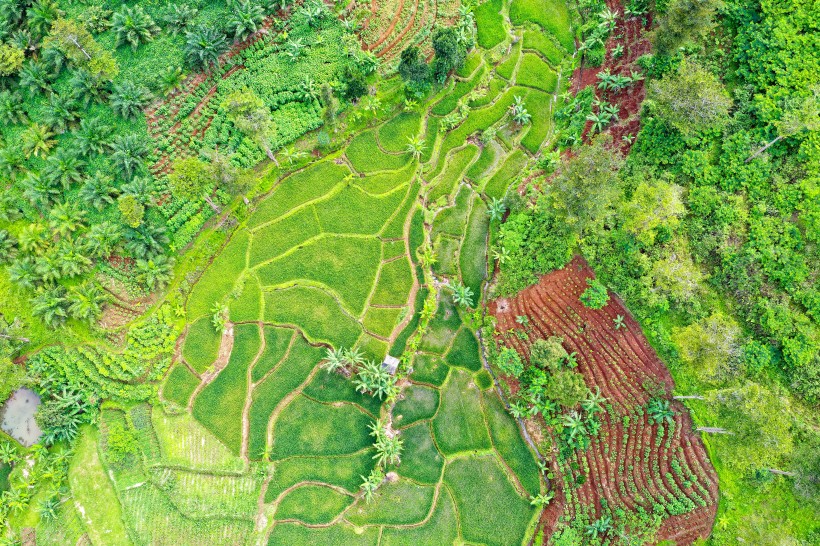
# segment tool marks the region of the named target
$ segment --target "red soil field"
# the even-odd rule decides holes
[[[599,311],[585,308],[578,298],[587,287],[586,280],[595,276],[583,258],[576,257],[565,268],[542,276],[538,284],[528,287],[513,298],[499,298],[489,303],[489,311],[497,320],[498,341],[516,349],[523,358],[528,358],[530,344],[541,337],[562,336],[565,350],[577,353],[578,369],[591,390],[599,389],[607,401],[598,415],[602,425],[599,434],[586,451],[577,451],[561,468],[570,472],[572,476],[563,476],[554,462],[556,497],[542,515],[541,523],[547,537],[555,530],[559,516],[571,521],[582,507],[593,511],[592,519],[601,516],[601,500],[605,499],[610,509],[643,507],[650,514],[655,504],[667,505],[676,500],[687,506],[686,513],[665,517],[656,540],[672,540],[680,546],[710,535],[717,509],[718,491],[717,477],[701,439],[693,430],[692,421],[685,407],[670,397],[674,385],[671,375],[645,338],[639,326],[616,295],[611,294],[607,305]],[[645,412],[636,413],[636,408],[645,405],[654,395],[669,399],[675,412],[674,427],[664,424],[665,436],[659,438],[659,426],[649,422]],[[541,418],[527,420],[526,426],[534,438],[552,437],[552,432]],[[515,321],[522,314],[529,318],[529,339],[520,339],[510,330],[526,328]],[[625,327],[615,329],[614,318],[623,315]],[[586,482],[577,486],[573,482],[579,473],[586,475]],[[517,389],[516,382],[504,377],[514,393]],[[569,495],[565,484],[573,484]]]
[[[651,51],[651,44],[646,33],[652,26],[652,13],[647,13],[645,22],[641,17],[626,18],[624,14],[624,2],[620,0],[607,0],[607,7],[618,15],[617,23],[606,44],[606,56],[601,66],[595,67],[581,67],[573,73],[571,89],[576,93],[590,85],[597,86],[597,76],[599,72],[608,70],[613,74],[629,76],[633,73],[638,74],[642,70],[634,63],[639,57]],[[640,128],[640,120],[638,116],[641,104],[646,94],[643,80],[631,84],[618,92],[596,89],[597,99],[620,106],[619,120],[608,127],[605,131],[612,135],[614,143],[623,153],[627,153],[632,143],[621,139],[626,135],[636,136]],[[623,54],[618,58],[613,57],[613,51],[617,45],[623,46]],[[589,139],[592,122],[587,122],[583,135],[585,139]]]

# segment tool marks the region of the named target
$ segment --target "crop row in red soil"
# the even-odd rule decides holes
[[[605,499],[610,508],[634,509],[640,507],[651,513],[657,505],[667,508],[657,539],[674,539],[678,545],[690,544],[699,537],[707,537],[711,531],[718,501],[717,477],[700,438],[694,433],[691,419],[684,405],[670,398],[674,384],[670,374],[647,341],[638,325],[618,298],[612,294],[607,305],[598,311],[584,307],[579,298],[594,274],[582,258],[576,257],[566,268],[540,277],[540,282],[524,290],[513,298],[498,299],[489,303],[489,311],[496,319],[500,342],[516,349],[523,358],[528,358],[530,344],[537,339],[560,336],[567,351],[576,353],[578,369],[591,390],[598,388],[607,400],[599,417],[602,426],[598,435],[586,451],[576,451],[571,458],[554,469],[570,473],[564,480],[565,485],[542,517],[547,537],[554,530],[560,514],[572,520],[581,509],[594,510],[596,518],[601,515],[601,500]],[[668,398],[675,413],[673,423],[652,424],[644,408],[652,397]],[[544,423],[530,419],[527,427],[542,438],[553,433]],[[582,485],[574,485],[578,473],[587,479]],[[526,327],[515,320],[520,316],[528,316]],[[624,327],[616,328],[617,316],[623,317]],[[527,336],[513,335],[512,330],[526,330]],[[511,391],[516,391],[517,384],[510,380]]]
[[[571,89],[576,93],[590,85],[597,86],[599,73],[607,71],[614,75],[629,76],[642,72],[636,63],[637,59],[651,51],[651,43],[647,33],[652,27],[652,14],[648,13],[643,17],[625,15],[624,0],[607,0],[607,8],[618,14],[617,22],[606,43],[606,55],[602,64],[596,67],[580,67],[573,73]],[[613,141],[623,153],[627,153],[640,129],[639,109],[646,94],[644,81],[640,80],[618,91],[596,89],[597,99],[619,106],[618,120],[605,130],[613,137]],[[588,121],[582,136],[586,139],[591,138],[592,121]],[[618,46],[622,47],[622,53],[615,56]],[[632,139],[624,139],[628,134]]]

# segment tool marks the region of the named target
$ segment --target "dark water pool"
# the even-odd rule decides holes
[[[5,432],[27,447],[36,443],[43,433],[36,422],[34,417],[40,402],[39,396],[32,390],[25,388],[20,388],[5,402],[0,410],[0,427]]]

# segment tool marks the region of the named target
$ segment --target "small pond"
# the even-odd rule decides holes
[[[0,411],[0,428],[23,445],[28,447],[38,442],[42,432],[34,418],[40,402],[39,396],[32,390],[25,388],[20,388],[7,400]]]

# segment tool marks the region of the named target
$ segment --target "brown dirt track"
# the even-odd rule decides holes
[[[564,269],[542,276],[539,283],[524,290],[513,298],[498,299],[489,303],[489,312],[496,317],[499,340],[514,348],[526,359],[531,341],[555,335],[563,337],[566,350],[577,353],[578,369],[591,389],[598,387],[606,398],[605,411],[598,414],[602,425],[599,435],[585,452],[578,452],[560,468],[568,469],[573,462],[587,478],[585,483],[572,489],[569,503],[563,484],[574,481],[576,470],[567,482],[556,472],[557,497],[541,517],[546,537],[554,531],[559,517],[573,519],[580,507],[594,507],[595,517],[601,514],[601,500],[605,498],[610,509],[644,507],[650,514],[655,503],[663,505],[677,499],[693,499],[688,512],[664,519],[656,540],[672,539],[679,545],[687,545],[711,532],[717,508],[718,490],[717,477],[700,437],[694,433],[691,419],[685,407],[677,401],[671,402],[675,412],[675,427],[665,426],[666,436],[658,439],[658,425],[650,424],[645,414],[636,415],[636,407],[645,406],[654,392],[669,397],[674,385],[671,375],[646,340],[639,326],[615,295],[602,310],[586,309],[578,299],[586,287],[586,279],[595,275],[583,258],[577,257]],[[521,315],[529,316],[529,341],[510,334],[510,329],[525,329],[514,320]],[[549,436],[551,432],[540,418],[528,420],[527,427],[536,435]],[[616,331],[613,319],[618,315],[624,316],[626,327]],[[630,416],[629,426],[624,425],[624,416]],[[673,469],[672,460],[677,460],[681,466]],[[513,393],[518,386],[510,383]],[[696,504],[700,498],[705,506]]]

